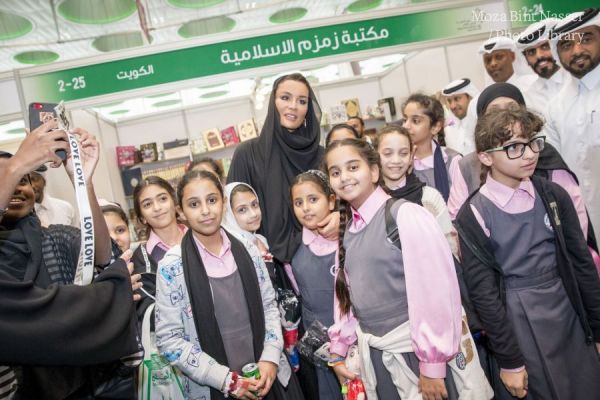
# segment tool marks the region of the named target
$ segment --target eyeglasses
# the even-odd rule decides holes
[[[535,153],[539,153],[544,149],[545,145],[545,136],[537,136],[530,140],[529,142],[525,143],[518,142],[486,150],[485,152],[487,153],[499,151],[504,151],[509,159],[516,159],[522,157],[524,153],[527,146]]]

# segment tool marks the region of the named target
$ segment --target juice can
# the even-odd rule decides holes
[[[242,376],[246,378],[254,378],[257,380],[259,380],[261,376],[260,373],[258,366],[256,363],[250,363],[243,366],[241,372],[242,372]]]

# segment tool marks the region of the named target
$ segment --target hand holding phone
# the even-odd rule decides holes
[[[57,118],[55,111],[57,104],[53,103],[46,103],[36,102],[29,104],[29,126],[30,132],[38,128],[38,127],[51,120]],[[64,161],[67,157],[67,151],[60,149],[56,151],[56,155]]]
[[[14,155],[15,163],[20,166],[19,171],[23,170],[23,174],[28,173],[42,165],[51,162],[53,167],[58,167],[64,163],[57,154],[58,149],[68,154],[69,145],[67,141],[67,136],[62,130],[58,129],[57,121],[51,120],[32,131],[27,135],[21,143],[18,150]]]

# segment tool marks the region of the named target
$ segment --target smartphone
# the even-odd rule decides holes
[[[29,126],[30,132],[38,128],[38,127],[52,119],[56,118],[55,108],[58,104],[52,103],[33,102],[29,104]],[[67,154],[65,150],[57,150],[55,154],[64,160],[67,158]]]

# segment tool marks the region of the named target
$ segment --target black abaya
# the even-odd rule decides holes
[[[227,179],[228,182],[244,182],[253,187],[258,194],[262,215],[262,222],[260,232],[267,238],[272,254],[280,261],[289,262],[294,254],[301,241],[301,228],[293,213],[289,191],[291,183],[297,175],[310,169],[317,169],[322,158],[323,148],[319,145],[320,135],[320,109],[313,92],[309,87],[310,100],[304,124],[292,132],[280,126],[280,116],[275,105],[275,91],[279,83],[286,79],[285,75],[276,81],[270,98],[268,113],[259,137],[239,145],[234,153]]]

